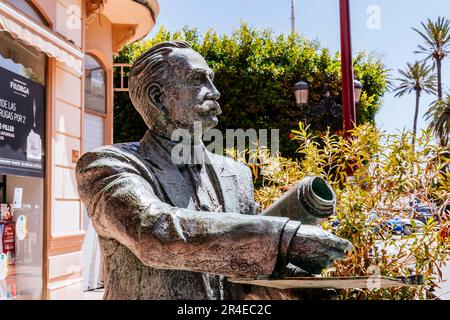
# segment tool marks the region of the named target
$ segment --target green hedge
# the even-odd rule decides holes
[[[221,94],[220,102],[223,112],[219,119],[218,129],[224,130],[230,128],[280,129],[280,150],[284,156],[291,157],[295,156],[295,144],[290,141],[289,136],[291,129],[297,127],[298,121],[305,119],[314,131],[325,131],[328,126],[333,133],[342,129],[342,117],[329,119],[321,114],[317,114],[312,106],[318,104],[322,98],[325,90],[329,90],[339,104],[341,100],[341,89],[340,58],[338,53],[332,53],[318,43],[297,35],[292,36],[278,35],[269,30],[257,30],[242,24],[240,28],[235,30],[231,36],[218,34],[214,31],[208,31],[203,37],[194,29],[186,27],[180,31],[173,33],[161,28],[152,39],[132,44],[124,48],[115,58],[115,63],[131,63],[142,53],[155,44],[167,40],[184,40],[190,43],[194,49],[202,54],[216,75],[214,82]],[[388,71],[377,57],[364,53],[357,53],[354,62],[355,77],[361,81],[364,87],[361,102],[357,108],[357,123],[374,122],[374,118],[381,104],[381,99],[387,87]],[[114,142],[134,141],[139,140],[147,129],[131,104],[127,93],[117,92],[115,96],[114,117]],[[310,103],[308,107],[300,108],[296,107],[292,91],[293,84],[300,80],[307,81],[310,86]]]

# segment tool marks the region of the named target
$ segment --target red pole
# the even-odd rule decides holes
[[[342,89],[342,99],[343,121],[343,127],[345,136],[348,137],[349,135],[348,131],[351,130],[356,122],[355,99],[354,94],[354,80],[352,59],[351,34],[349,0],[340,0],[340,23],[341,45],[341,57]]]

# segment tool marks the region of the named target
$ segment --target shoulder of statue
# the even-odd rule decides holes
[[[134,142],[130,143],[125,143],[110,145],[102,146],[91,150],[83,154],[83,156],[78,160],[77,165],[77,171],[81,170],[89,166],[94,163],[99,163],[99,161],[104,161],[104,165],[111,164],[111,161],[107,159],[114,159],[115,162],[127,162],[125,163],[141,162],[138,157],[139,151],[140,142]]]
[[[121,156],[135,156],[139,154],[140,146],[140,142],[131,142],[129,143],[122,143],[110,145],[102,146],[91,150],[85,153],[83,157],[87,155],[92,156],[98,158],[114,156],[114,155]]]
[[[140,148],[141,144],[140,142],[127,142],[129,143],[124,143],[114,144],[110,146],[106,146],[111,148],[108,149],[114,149],[121,152],[135,155],[139,153]]]

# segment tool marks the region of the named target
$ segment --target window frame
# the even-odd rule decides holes
[[[85,52],[85,63],[88,56],[93,59],[103,71],[104,85],[104,112],[103,112],[90,108],[86,102],[86,79],[87,81],[86,72],[86,63],[84,69],[84,96],[84,111],[89,114],[102,117],[106,120],[108,113],[108,74],[107,69],[100,58],[94,54],[90,52]]]
[[[18,10],[22,14],[34,22],[47,27],[51,29],[52,25],[48,17],[43,14],[43,10],[32,0],[23,0],[26,4],[30,6],[31,8],[36,14],[40,19],[41,20],[38,20],[34,17],[30,15],[26,12],[22,10],[19,6],[12,1],[10,0],[5,0],[6,4],[13,7],[14,9]]]

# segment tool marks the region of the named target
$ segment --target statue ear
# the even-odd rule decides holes
[[[154,83],[150,85],[148,89],[148,96],[152,104],[156,106],[160,111],[164,111],[164,109],[165,109],[161,98],[162,96],[162,90],[160,86],[156,83]]]

